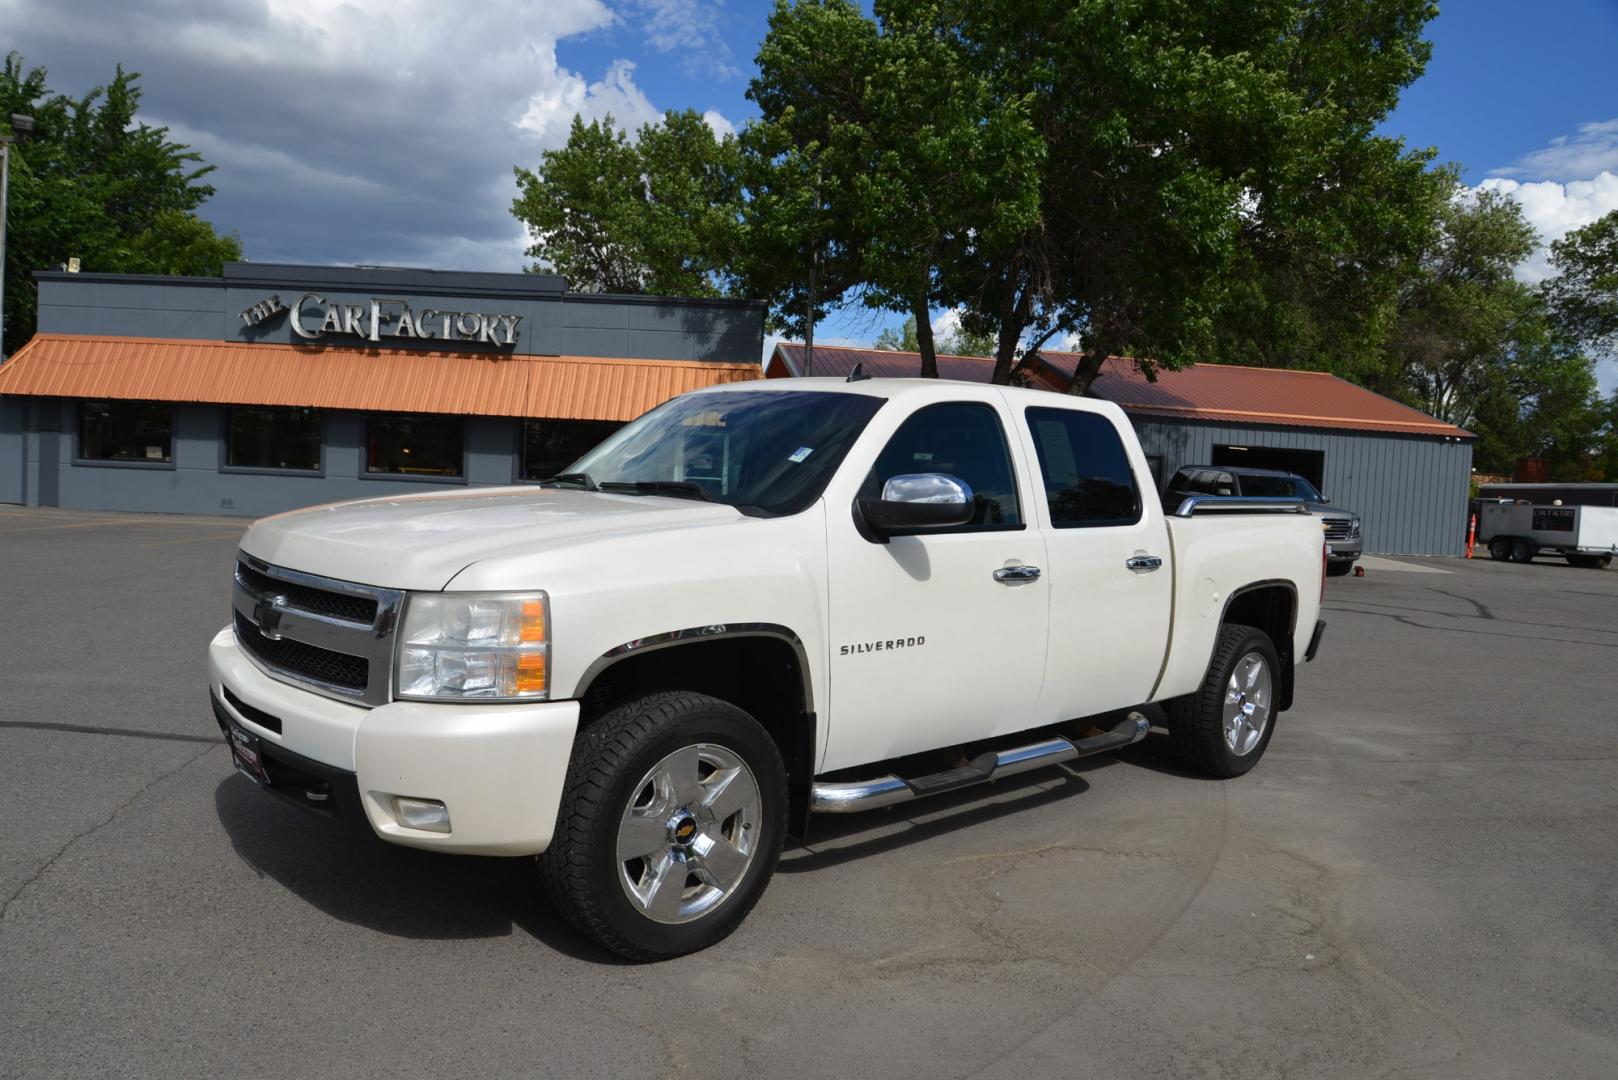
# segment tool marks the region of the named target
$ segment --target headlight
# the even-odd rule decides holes
[[[1361,533],[1361,523],[1360,519],[1356,518],[1351,521],[1350,532],[1350,537],[1359,537]]]
[[[406,603],[397,662],[396,694],[399,698],[498,701],[544,699],[548,697],[549,624],[548,596],[542,592],[515,594],[457,593],[412,593]]]

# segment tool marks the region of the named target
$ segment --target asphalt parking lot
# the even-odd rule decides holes
[[[1449,560],[1372,560],[1367,576],[1329,581],[1326,641],[1260,767],[1232,783],[1179,775],[1154,739],[1123,754],[826,825],[807,848],[790,850],[765,898],[736,936],[709,952],[656,966],[627,966],[576,939],[546,907],[528,861],[439,857],[349,837],[262,794],[232,771],[206,702],[204,644],[226,619],[229,569],[243,521],[0,508],[0,1077],[431,1076],[1158,1077],[1613,1077],[1618,1062],[1618,572]]]

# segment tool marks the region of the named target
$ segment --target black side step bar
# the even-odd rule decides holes
[[[1077,740],[1056,736],[1037,743],[980,754],[961,767],[907,779],[891,774],[869,780],[841,783],[815,783],[811,790],[810,809],[817,812],[848,813],[889,806],[923,796],[942,793],[1133,744],[1146,736],[1150,724],[1140,712],[1132,712],[1111,731]]]

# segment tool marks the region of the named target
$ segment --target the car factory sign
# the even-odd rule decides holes
[[[335,335],[360,338],[372,342],[393,339],[481,342],[502,346],[515,346],[522,315],[468,311],[449,311],[433,308],[413,309],[407,299],[372,296],[367,304],[328,303],[319,293],[304,292],[293,305],[284,305],[276,294],[240,312],[244,324],[254,327],[286,312],[295,335],[308,341]]]

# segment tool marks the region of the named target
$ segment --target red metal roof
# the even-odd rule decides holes
[[[760,378],[759,367],[751,364],[562,356],[478,355],[443,351],[304,346],[142,338],[39,334],[0,367],[0,394],[86,398],[297,406],[357,410],[628,421],[677,394],[714,385]]]
[[[1471,433],[1325,372],[1199,363],[1178,371],[1157,371],[1155,383],[1146,378],[1131,359],[1110,356],[1090,389],[1091,396],[1114,402],[1132,414],[1224,422],[1472,438]],[[845,376],[860,362],[872,377],[917,377],[920,355],[912,352],[816,346],[814,358],[814,375]],[[1032,368],[1032,386],[1061,391],[1071,382],[1080,354],[1044,351]],[[938,356],[940,377],[988,383],[994,367],[991,358]],[[783,377],[801,371],[803,345],[786,342],[778,345],[766,370],[767,377]]]

